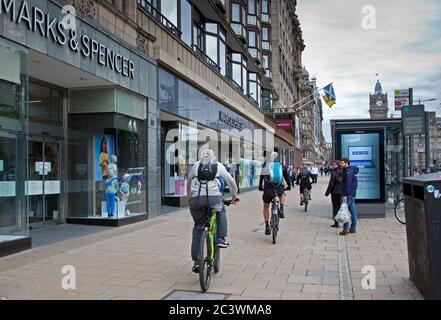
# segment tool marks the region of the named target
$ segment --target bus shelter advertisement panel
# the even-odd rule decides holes
[[[356,198],[360,200],[381,200],[380,169],[381,169],[380,156],[380,133],[364,133],[362,134],[343,134],[341,137],[341,147],[342,157],[348,157],[351,163],[351,166],[355,166],[359,168],[357,193]]]

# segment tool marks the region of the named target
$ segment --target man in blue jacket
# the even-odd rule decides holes
[[[340,235],[345,235],[349,233],[356,233],[357,219],[357,213],[355,205],[356,192],[358,186],[357,175],[359,171],[358,167],[350,166],[350,160],[347,158],[343,158],[342,161],[343,176],[342,189],[342,195],[344,200],[345,198],[351,215],[351,225],[349,229],[349,223],[345,223],[343,231],[340,232]]]

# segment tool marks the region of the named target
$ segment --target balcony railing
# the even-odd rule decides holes
[[[178,36],[181,37],[182,32],[169,20],[157,9],[149,2],[145,0],[138,0],[138,5],[140,6],[146,11],[152,15],[152,17],[158,21],[168,29],[169,31]]]
[[[198,55],[212,68],[217,72],[220,73],[220,68],[217,63],[212,60],[206,53],[197,46],[196,45],[192,45],[193,49],[196,53]]]
[[[236,35],[240,38],[243,43],[246,43],[246,30],[244,26],[242,24],[238,23],[231,23],[231,26]]]

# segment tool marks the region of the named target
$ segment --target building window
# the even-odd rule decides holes
[[[241,5],[238,3],[233,2],[232,5],[231,21],[234,22],[238,23],[242,23],[241,18]]]
[[[259,106],[260,106],[260,89],[261,91],[260,84],[260,79],[257,73],[253,73],[251,71],[248,75],[248,87],[249,97],[256,101]]]
[[[229,59],[231,67],[231,78],[237,86],[241,88],[246,95],[247,93],[247,76],[246,61],[243,56],[242,54],[232,52],[230,55]]]
[[[203,50],[204,45],[203,38],[203,30],[199,25],[195,23],[193,27],[193,31],[194,33],[193,38],[193,42],[194,46],[195,46],[201,50]]]
[[[167,0],[165,1],[161,1],[161,13],[175,26],[179,25],[178,24],[178,5],[176,0]]]
[[[205,52],[211,60],[218,64],[218,42],[217,29],[218,27],[216,23],[206,23],[205,26]]]
[[[187,45],[191,46],[192,42],[192,5],[187,1],[189,0],[180,0],[180,29],[182,33],[181,38]]]
[[[269,0],[262,0],[262,13],[265,14],[269,14]]]
[[[257,0],[248,0],[248,14],[255,15],[257,15]]]
[[[225,76],[226,74],[226,36],[225,32],[221,29],[217,23],[207,22],[205,25],[205,53],[219,68],[220,73]]]

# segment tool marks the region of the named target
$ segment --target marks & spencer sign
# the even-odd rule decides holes
[[[0,0],[0,15],[8,16],[10,20],[17,24],[24,25],[32,32],[37,32],[43,37],[61,46],[68,46],[70,50],[94,61],[115,71],[123,76],[134,79],[135,65],[133,61],[117,52],[111,50],[101,43],[90,37],[86,34],[82,35],[78,32],[75,26],[75,9],[71,6],[64,6],[61,13],[65,15],[62,20],[52,17],[36,6],[30,7],[26,1],[6,0]]]

